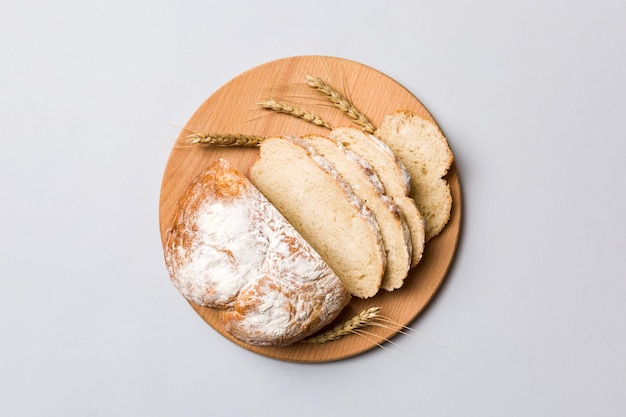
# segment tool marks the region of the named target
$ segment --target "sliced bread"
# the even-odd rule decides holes
[[[321,157],[301,139],[286,137],[271,137],[265,139],[260,147],[260,157],[250,170],[250,178],[252,182],[316,250],[335,272],[353,295],[360,298],[370,298],[378,292],[386,265],[386,257],[378,224],[371,210],[365,206],[327,160]]]
[[[326,137],[315,135],[308,135],[302,138],[321,156],[330,162],[340,175],[350,186],[356,196],[362,200],[364,204],[372,210],[379,225],[387,259],[387,265],[380,287],[389,291],[400,288],[408,274],[411,263],[412,246],[408,228],[396,203],[390,198],[384,195],[382,184],[370,165],[359,155],[347,150],[338,142]]]
[[[401,110],[385,117],[375,135],[387,144],[408,170],[411,180],[411,191],[409,195],[414,199],[426,222],[426,241],[436,236],[443,230],[450,217],[452,201],[449,185],[444,178],[453,162],[453,155],[443,134],[436,124],[426,120],[407,110]]]
[[[333,129],[330,137],[343,145],[346,149],[359,155],[368,162],[382,183],[385,195],[391,197],[400,209],[408,227],[411,238],[412,252],[411,267],[416,266],[422,258],[425,242],[425,235],[424,220],[415,203],[408,195],[410,188],[410,177],[403,165],[396,157],[391,149],[384,143],[374,136],[352,127],[341,127]]]

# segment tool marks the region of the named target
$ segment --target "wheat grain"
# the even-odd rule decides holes
[[[302,119],[312,124],[332,130],[331,125],[316,114],[289,104],[270,99],[265,101],[259,102],[258,105],[264,109],[286,114]]]
[[[371,307],[359,313],[350,319],[323,333],[303,340],[304,343],[321,344],[337,340],[347,335],[358,333],[360,329],[374,323],[379,316],[380,307]]]
[[[248,147],[260,145],[264,138],[263,136],[240,134],[227,134],[205,133],[195,132],[187,136],[187,144],[213,145],[218,146],[235,146]]]
[[[306,76],[307,84],[324,95],[339,109],[354,121],[354,123],[360,126],[368,133],[373,134],[376,129],[369,119],[360,111],[346,98],[342,94],[318,77]]]

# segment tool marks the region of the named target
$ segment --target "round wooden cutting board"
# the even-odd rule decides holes
[[[257,103],[270,98],[296,105],[319,115],[335,127],[352,125],[349,118],[332,106],[305,82],[307,75],[319,77],[340,91],[378,127],[384,116],[400,109],[407,109],[429,120],[435,121],[417,98],[399,84],[384,74],[364,65],[348,60],[322,56],[300,56],[273,61],[244,72],[220,88],[205,101],[186,124],[171,152],[164,174],[161,191],[159,216],[162,241],[170,225],[176,204],[186,185],[211,162],[220,157],[227,159],[246,175],[258,156],[258,148],[243,148],[187,145],[187,136],[194,132],[219,133],[236,133],[265,136],[280,135],[329,134],[328,130],[290,116],[260,109]],[[381,307],[381,314],[398,324],[388,327],[367,327],[368,335],[350,335],[336,341],[318,345],[302,343],[276,348],[256,347],[241,343],[225,332],[218,311],[192,304],[192,308],[214,329],[234,343],[258,354],[277,359],[296,362],[324,362],[347,358],[364,352],[378,346],[398,333],[400,327],[409,325],[433,298],[445,278],[454,256],[459,236],[461,220],[461,188],[456,168],[454,164],[446,178],[450,184],[453,200],[451,219],[442,233],[428,242],[421,262],[410,273],[402,288],[393,292],[382,291],[373,298],[365,300],[354,298],[334,323],[342,322],[367,308],[375,306]]]

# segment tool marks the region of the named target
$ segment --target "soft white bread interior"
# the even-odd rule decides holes
[[[347,289],[332,270],[304,239],[251,183],[245,176],[225,160],[221,159],[212,164],[192,181],[179,200],[171,226],[168,230],[165,241],[165,261],[174,285],[186,299],[198,305],[221,309],[226,331],[244,343],[263,346],[275,346],[291,344],[317,331],[332,321],[351,299]]]
[[[356,153],[347,150],[338,142],[327,137],[316,135],[308,135],[302,138],[321,156],[330,162],[340,175],[350,186],[357,197],[362,200],[364,204],[372,210],[379,226],[387,258],[387,265],[382,279],[381,288],[389,291],[400,288],[408,274],[411,262],[412,247],[408,228],[398,207],[392,199],[384,195],[383,187],[378,177],[366,160]]]
[[[449,185],[444,178],[450,168],[453,161],[453,155],[443,134],[436,124],[426,120],[407,110],[401,110],[385,117],[375,135],[387,144],[408,170],[411,180],[411,188],[410,195],[415,201],[426,222],[426,241],[436,236],[443,230],[450,217],[452,201]]]
[[[369,298],[378,292],[386,265],[386,257],[378,224],[372,212],[353,192],[328,161],[321,157],[301,139],[286,137],[271,137],[265,139],[260,147],[260,157],[250,170],[250,180],[303,236],[332,268],[354,296],[362,298]]]
[[[350,127],[335,128],[331,133],[330,137],[343,145],[347,150],[358,154],[368,162],[382,183],[385,195],[391,197],[400,209],[408,227],[411,239],[412,251],[411,267],[416,266],[422,258],[425,242],[425,229],[424,220],[416,204],[408,195],[410,188],[410,176],[402,164],[387,145],[374,136],[366,133],[359,129]]]

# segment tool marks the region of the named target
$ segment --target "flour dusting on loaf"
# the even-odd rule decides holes
[[[320,256],[252,184],[226,160],[220,159],[195,178],[185,191],[177,206],[172,224],[166,235],[165,258],[172,282],[185,298],[198,305],[221,309],[226,330],[237,339],[246,343],[263,346],[274,346],[291,344],[315,332],[332,321],[349,301],[349,292],[337,276]]]

